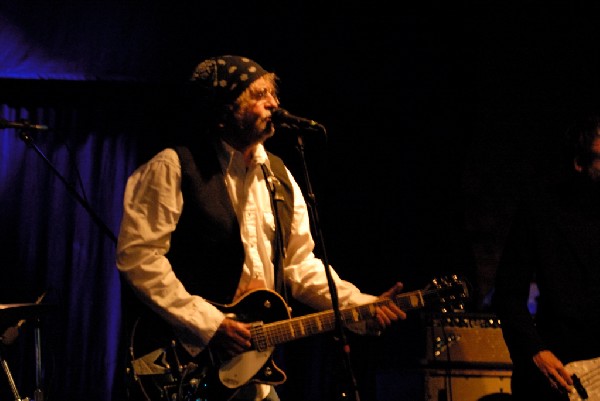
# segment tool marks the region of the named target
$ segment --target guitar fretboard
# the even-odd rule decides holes
[[[300,317],[262,325],[258,325],[253,328],[253,338],[258,350],[263,350],[267,348],[309,336],[332,331],[335,329],[335,315],[333,311],[327,311],[310,314]],[[376,314],[376,307],[387,305],[394,302],[402,309],[406,310],[424,307],[424,300],[423,291],[415,291],[398,295],[395,300],[385,299],[369,304],[346,308],[340,311],[343,323],[357,323],[374,318]]]

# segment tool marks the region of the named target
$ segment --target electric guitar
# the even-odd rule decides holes
[[[147,318],[138,318],[132,332],[128,371],[135,386],[150,401],[190,401],[194,400],[211,401],[226,401],[235,396],[241,386],[251,382],[275,385],[283,383],[286,379],[285,373],[275,365],[272,356],[275,346],[299,339],[335,330],[335,316],[332,310],[292,318],[286,303],[279,294],[271,290],[259,289],[246,294],[234,303],[229,305],[214,304],[224,313],[240,321],[251,323],[251,336],[252,349],[226,361],[207,348],[194,358],[186,352],[166,324]],[[434,279],[425,289],[399,294],[393,299],[382,299],[372,303],[340,309],[340,315],[344,325],[375,319],[376,307],[394,303],[405,311],[427,307],[436,307],[443,313],[463,309],[469,294],[467,283],[455,276]]]
[[[570,371],[573,375],[574,386],[576,391],[569,393],[569,401],[581,401],[585,400],[590,401],[600,401],[600,357],[590,359],[571,362],[565,365],[565,368]]]

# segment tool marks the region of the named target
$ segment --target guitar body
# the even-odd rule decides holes
[[[155,314],[148,313],[136,320],[130,340],[130,356],[128,366],[130,383],[129,388],[138,393],[140,399],[156,401],[183,401],[202,400],[211,401],[230,400],[246,383],[282,384],[286,379],[285,373],[277,367],[272,357],[273,346],[261,351],[254,350],[243,353],[230,360],[222,360],[208,348],[195,357],[191,356],[176,339],[175,334],[167,324]],[[285,301],[275,292],[268,290],[258,290],[249,293],[231,305],[216,305],[223,313],[239,321],[268,323],[288,319],[290,315]]]

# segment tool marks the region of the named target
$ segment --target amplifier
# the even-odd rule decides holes
[[[476,314],[463,313],[428,317],[426,329],[426,363],[441,364],[467,364],[501,366],[502,368],[512,366],[512,362],[502,335],[501,322],[494,314]]]

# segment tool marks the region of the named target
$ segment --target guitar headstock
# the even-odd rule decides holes
[[[439,308],[442,313],[465,311],[465,302],[470,298],[468,282],[456,275],[451,275],[433,279],[423,291],[429,305]]]

